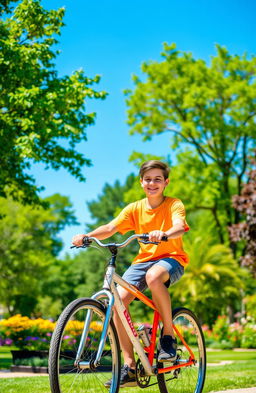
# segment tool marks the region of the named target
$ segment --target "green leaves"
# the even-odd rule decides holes
[[[10,312],[19,312],[28,315],[33,312],[37,302],[37,298],[43,295],[42,288],[43,282],[47,280],[51,265],[55,263],[57,255],[62,247],[62,243],[58,236],[59,232],[67,225],[71,225],[77,224],[71,204],[67,197],[56,194],[46,199],[48,207],[46,210],[41,207],[33,208],[30,206],[23,206],[9,198],[0,198],[0,216],[1,214],[0,227],[1,234],[0,243],[0,292],[1,304],[7,307]],[[33,304],[29,305],[24,302],[22,310],[20,303],[20,299],[30,298],[33,294]]]
[[[256,103],[254,98],[256,90],[255,77],[255,69],[256,59],[229,55],[226,49],[217,45],[217,56],[212,58],[211,66],[207,66],[203,60],[195,60],[191,54],[177,51],[174,44],[170,45],[164,44],[163,62],[150,62],[142,64],[142,70],[146,77],[144,83],[134,76],[135,91],[128,93],[128,123],[131,127],[131,133],[140,133],[146,138],[158,133],[168,130],[174,134],[179,142],[188,143],[197,148],[203,157],[219,163],[232,158],[234,136],[236,139],[238,131],[242,135],[253,135],[253,130],[249,120],[256,117]],[[225,147],[225,152],[221,150]]]
[[[80,181],[85,181],[82,169],[83,165],[91,165],[90,159],[77,152],[76,145],[82,141],[87,141],[86,131],[87,127],[94,124],[95,118],[95,113],[86,113],[85,103],[87,99],[103,99],[107,96],[104,91],[96,92],[92,86],[100,82],[100,77],[88,78],[82,70],[75,71],[72,75],[59,77],[53,62],[58,53],[55,44],[57,43],[56,36],[60,34],[65,10],[62,8],[58,10],[44,10],[39,1],[33,0],[24,0],[19,2],[11,17],[0,22],[1,37],[0,44],[0,138],[1,150],[0,195],[6,196],[10,191],[13,197],[27,203],[39,203],[38,194],[39,188],[34,186],[34,179],[26,174],[26,168],[35,162],[41,162],[54,169],[65,168]]]

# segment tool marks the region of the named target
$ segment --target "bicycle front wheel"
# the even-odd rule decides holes
[[[191,349],[195,357],[195,361],[193,365],[182,367],[165,374],[161,374],[157,375],[159,388],[161,393],[168,393],[172,392],[179,393],[201,393],[203,389],[206,370],[206,355],[204,337],[199,323],[193,312],[185,308],[178,308],[173,311],[173,323],[174,325]],[[177,360],[172,365],[181,365],[189,362],[191,356],[190,353],[176,334],[177,342]],[[158,367],[170,367],[172,364],[168,363],[158,363]]]
[[[51,393],[79,393],[108,391],[112,393],[117,393],[119,388],[120,370],[121,366],[120,359],[120,348],[118,338],[115,327],[111,319],[105,344],[99,365],[94,369],[91,367],[85,369],[76,364],[75,360],[88,311],[91,315],[88,335],[79,361],[86,362],[94,361],[98,349],[104,321],[105,317],[105,307],[98,301],[88,298],[82,298],[74,301],[68,305],[61,315],[58,321],[52,337],[49,354],[49,374],[51,389]]]

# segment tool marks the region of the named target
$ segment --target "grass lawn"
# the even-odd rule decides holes
[[[0,346],[0,369],[9,369],[12,363],[12,356],[10,351],[16,349],[15,347]]]
[[[240,361],[252,361],[256,366],[256,350],[254,351],[237,351],[227,350],[223,350],[221,351],[207,351],[207,363],[218,363],[225,360],[230,361],[235,361],[233,362]]]
[[[208,363],[217,363],[224,360],[230,360],[234,362],[228,365],[220,366],[208,366],[205,386],[203,391],[204,393],[215,392],[219,390],[232,389],[243,387],[251,387],[256,386],[256,351],[252,352],[219,351],[218,351],[212,351],[207,353],[207,357]],[[0,393],[50,393],[48,377],[44,377],[8,378],[0,379]],[[7,352],[3,352],[0,346],[0,354],[1,364],[10,364],[10,358]],[[123,388],[121,393],[136,393],[140,390],[137,388]],[[159,393],[158,384],[153,387],[148,388],[144,391],[147,393]]]

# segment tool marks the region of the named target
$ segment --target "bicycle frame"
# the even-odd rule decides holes
[[[179,338],[190,354],[190,360],[168,367],[158,368],[153,364],[158,326],[161,319],[159,314],[152,300],[150,299],[135,287],[127,282],[116,273],[114,266],[108,266],[104,279],[103,289],[92,296],[92,299],[97,300],[101,298],[108,298],[108,304],[99,346],[97,353],[96,358],[88,362],[80,362],[80,360],[89,330],[91,315],[91,311],[88,311],[86,318],[84,327],[76,358],[75,364],[82,368],[97,367],[101,358],[114,305],[122,322],[122,323],[145,370],[145,374],[149,376],[169,372],[178,368],[190,366],[195,364],[195,357],[191,349],[174,324],[173,326],[175,333]],[[135,329],[129,313],[123,303],[116,288],[116,284],[120,285],[145,304],[154,310],[152,333],[149,347],[143,347],[140,342],[137,331]]]

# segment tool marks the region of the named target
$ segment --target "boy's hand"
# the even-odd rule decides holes
[[[79,235],[75,235],[72,239],[72,244],[75,246],[82,246],[83,244],[83,240],[86,235],[84,234],[77,234]]]
[[[149,241],[156,242],[161,242],[162,237],[167,235],[166,234],[166,233],[162,231],[158,230],[154,230],[149,233]]]

